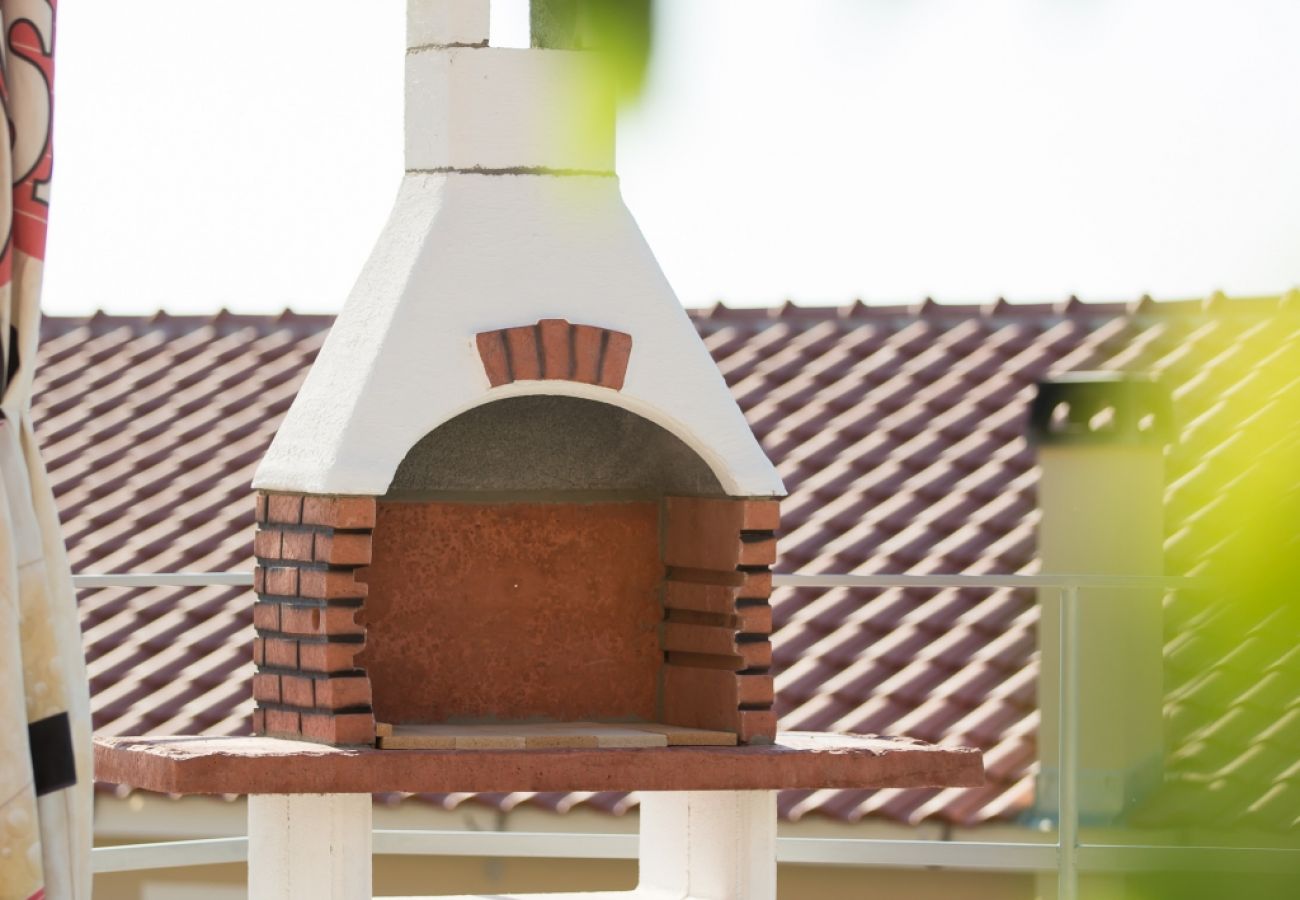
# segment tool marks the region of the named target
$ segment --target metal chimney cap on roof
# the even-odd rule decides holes
[[[1172,440],[1174,433],[1172,407],[1168,391],[1152,375],[1110,371],[1068,372],[1040,381],[1030,409],[1028,435],[1030,442],[1036,445],[1164,445]]]

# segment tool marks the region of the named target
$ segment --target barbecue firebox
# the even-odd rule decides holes
[[[399,464],[388,492],[379,497],[263,493],[258,498],[255,694],[259,732],[331,743],[401,747],[650,746],[687,743],[770,742],[773,736],[769,590],[778,512],[775,500],[727,497],[713,473],[681,440],[645,419],[601,401],[541,394],[492,401],[453,418],[417,442]]]

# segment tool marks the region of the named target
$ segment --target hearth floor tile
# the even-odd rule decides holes
[[[381,749],[416,749],[455,750],[569,748],[623,748],[685,746],[728,746],[736,744],[736,736],[732,733],[653,723],[621,723],[613,724],[578,722],[572,723],[463,724],[393,725],[382,723],[377,727],[378,745]]]

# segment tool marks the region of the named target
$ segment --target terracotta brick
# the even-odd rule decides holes
[[[777,544],[775,536],[756,540],[741,538],[739,565],[746,566],[770,566],[776,562]]]
[[[327,642],[305,642],[300,645],[299,666],[303,671],[322,673],[345,672],[355,668],[355,656],[363,647],[363,643]]]
[[[538,326],[542,355],[542,374],[544,378],[570,380],[573,374],[573,357],[570,344],[570,338],[572,327],[565,319],[544,319],[539,321]]]
[[[772,576],[770,571],[744,572],[744,580],[738,591],[738,598],[749,599],[766,599],[770,597],[772,586]]]
[[[314,712],[302,714],[302,733],[304,737],[317,742],[339,745],[373,745],[375,738],[375,725],[373,713],[348,713],[340,715]]]
[[[774,698],[773,678],[769,675],[741,675],[725,670],[666,665],[664,669],[664,716],[672,724],[732,731],[738,731],[742,714],[753,710],[738,710],[741,705],[755,707],[770,706]]]
[[[274,603],[255,602],[253,608],[253,623],[255,628],[265,631],[280,631],[280,604]]]
[[[298,524],[302,517],[303,499],[302,495],[281,494],[273,493],[268,496],[268,521],[281,524]]]
[[[314,685],[315,679],[302,675],[282,675],[280,687],[282,702],[288,705],[304,708],[311,708],[315,706]]]
[[[622,332],[609,331],[607,335],[598,383],[603,386],[619,390],[623,387],[632,346],[632,336]]]
[[[364,634],[364,628],[355,621],[358,608],[285,605],[281,614],[281,630],[291,634],[314,635],[333,635]]]
[[[683,653],[736,657],[741,655],[736,645],[734,629],[718,626],[669,622],[664,625],[662,644],[664,651]]]
[[[316,606],[311,607],[297,606],[285,604],[281,614],[281,625],[284,632],[291,634],[313,636],[321,633],[321,622],[323,614],[323,608]]]
[[[255,492],[255,522],[260,524],[266,522],[268,505],[267,500],[267,495],[263,492]]]
[[[314,536],[311,531],[288,531],[283,534],[281,550],[282,558],[288,560],[310,562],[313,556]]]
[[[266,732],[266,711],[260,707],[253,710],[252,723],[252,733],[255,735],[264,735]]]
[[[771,668],[772,662],[772,644],[767,640],[759,642],[746,642],[739,645],[740,652],[744,662],[744,668],[762,670]]]
[[[265,665],[265,639],[256,636],[253,641],[253,660],[255,665],[260,667]]]
[[[734,614],[725,614],[666,608],[663,620],[666,623],[704,626],[724,629],[734,636],[739,631],[740,617]]]
[[[254,555],[259,558],[272,559],[281,559],[282,547],[282,533],[279,529],[271,528],[264,528],[256,531],[254,535]]]
[[[312,526],[320,526],[333,527],[335,498],[329,496],[309,495],[304,498],[302,524]]]
[[[741,529],[744,516],[744,502],[725,499],[668,497],[665,501],[664,561],[668,566],[722,571],[733,570],[739,565],[742,553]]]
[[[371,562],[372,552],[372,538],[370,534],[317,532],[315,536],[314,555],[315,560],[333,565],[367,565]]]
[[[503,332],[498,330],[476,334],[476,345],[490,385],[494,387],[511,382],[509,365]]]
[[[696,569],[727,570],[740,566],[770,565],[776,558],[776,540],[769,529],[754,528],[755,525],[777,525],[779,506],[776,501],[735,500],[731,499],[668,497],[665,503],[665,562],[671,566]]]
[[[369,678],[364,676],[347,676],[334,678],[325,678],[317,680],[315,686],[315,705],[320,708],[333,709],[370,705],[372,700],[371,684]]]
[[[726,585],[702,584],[669,580],[665,585],[664,605],[668,608],[727,615],[736,613],[735,599],[737,588]]]
[[[301,734],[301,725],[300,714],[296,711],[277,708],[267,708],[266,713],[266,733],[274,735],[291,735],[295,736]]]
[[[743,501],[743,507],[744,513],[741,529],[748,531],[773,532],[779,528],[780,518],[780,500],[749,500]]]
[[[253,675],[253,696],[256,701],[263,702],[277,703],[281,702],[281,689],[280,676],[273,673],[258,672]]]
[[[304,499],[303,524],[342,529],[368,529],[374,527],[375,521],[376,502],[374,497],[352,496],[309,496]]]
[[[769,672],[762,674],[739,674],[735,676],[737,685],[737,698],[740,705],[754,707],[771,706],[774,701],[774,678]]]
[[[666,665],[663,669],[663,712],[668,724],[735,732],[738,726],[738,685],[735,673],[724,669],[713,669]]]
[[[738,738],[744,743],[753,744],[770,744],[774,742],[777,726],[776,714],[770,710],[742,710],[739,714]]]
[[[541,379],[540,359],[537,342],[537,332],[534,325],[505,329],[505,338],[510,360],[512,381]]]
[[[265,665],[270,667],[289,668],[297,668],[299,664],[299,646],[297,641],[283,638],[266,638],[265,643]]]
[[[352,607],[332,606],[326,608],[322,620],[322,633],[329,636],[358,635],[365,635],[365,627],[357,622],[357,614],[360,608]]]
[[[299,570],[293,567],[276,566],[266,567],[265,586],[265,593],[274,596],[284,596],[289,597],[297,595],[299,588]]]
[[[254,567],[253,578],[253,584],[254,592],[260,594],[265,592],[265,569],[259,565]]]
[[[370,529],[374,527],[376,520],[376,498],[372,496],[347,496],[335,498],[335,518],[334,527],[340,529]]]
[[[320,569],[303,569],[300,576],[297,593],[304,598],[319,599],[343,599],[364,598],[366,594],[366,586],[355,579],[355,572]]]
[[[573,329],[573,347],[574,355],[573,380],[593,385],[599,383],[600,373],[601,350],[604,330],[586,325],[575,325]]]
[[[771,605],[765,604],[751,604],[738,607],[737,612],[740,619],[739,631],[748,634],[770,635],[772,631],[773,622]]]

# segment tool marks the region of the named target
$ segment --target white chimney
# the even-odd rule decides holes
[[[758,444],[621,198],[614,163],[613,103],[590,52],[487,47],[489,0],[412,0],[408,5],[406,88],[406,169],[391,216],[253,482],[258,489],[326,494],[383,495],[407,450],[435,427],[480,404],[525,394],[562,394],[617,405],[670,431],[701,456],[729,496],[768,497],[785,493],[780,479]],[[546,376],[492,386],[480,355],[478,335],[555,319],[631,337],[632,347],[621,389]]]
[[[1150,378],[1107,372],[1068,374],[1041,384],[1031,412],[1030,435],[1039,450],[1039,553],[1043,574],[1066,575],[1158,576],[1163,574],[1164,447],[1169,433],[1169,397]],[[1101,824],[1115,821],[1161,779],[1162,764],[1163,644],[1161,591],[1148,588],[1095,587],[1079,589],[1076,640],[1079,678],[1078,749],[1080,814],[1084,823]],[[1061,602],[1058,590],[1040,590],[1040,705],[1038,810],[1049,817],[1056,813],[1061,709],[1059,698]]]

